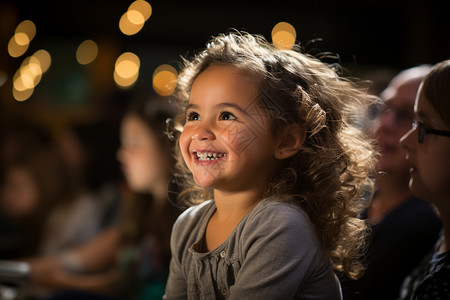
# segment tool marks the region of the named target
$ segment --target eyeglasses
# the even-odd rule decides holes
[[[422,122],[415,120],[412,125],[412,127],[415,131],[416,128],[418,131],[418,141],[419,143],[423,143],[423,140],[426,134],[433,134],[443,136],[450,137],[450,131],[436,130],[437,129],[426,128]]]

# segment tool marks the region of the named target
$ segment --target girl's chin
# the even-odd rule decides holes
[[[219,189],[222,187],[223,182],[221,178],[216,177],[212,174],[204,175],[206,174],[202,174],[199,176],[194,176],[193,178],[195,182],[198,186],[202,188]]]
[[[190,169],[193,175],[193,178],[196,184],[201,187],[206,188],[214,188],[218,181],[222,179],[223,173],[219,170],[218,172],[217,169],[203,166],[199,166],[197,165],[190,168]]]
[[[202,179],[195,177],[194,176],[194,180],[196,184],[202,188],[213,188],[214,182],[210,180],[204,179],[202,177]]]

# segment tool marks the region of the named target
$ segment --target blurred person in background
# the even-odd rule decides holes
[[[80,191],[71,176],[68,168],[63,159],[55,149],[49,146],[32,152],[19,154],[5,165],[1,187],[0,210],[4,220],[8,220],[11,226],[13,238],[10,246],[15,245],[9,256],[4,258],[24,259],[25,257],[55,255],[80,244],[85,242],[97,234],[99,230],[99,216],[101,212],[98,208],[94,198],[78,198]]]
[[[450,60],[446,60],[435,65],[422,82],[414,105],[415,119],[413,127],[401,138],[401,144],[406,151],[406,160],[411,167],[409,185],[412,194],[428,201],[435,206],[442,221],[443,227],[433,249],[425,257],[421,264],[406,278],[401,291],[401,299],[450,299],[450,155]]]
[[[136,296],[140,299],[161,299],[165,288],[171,255],[170,248],[170,235],[173,224],[181,211],[168,198],[168,192],[176,193],[178,187],[174,184],[170,184],[174,169],[175,161],[171,142],[164,133],[166,120],[177,115],[175,108],[167,99],[156,98],[150,101],[137,101],[131,105],[123,119],[121,130],[121,147],[118,152],[118,158],[121,163],[124,174],[130,190],[135,194],[124,199],[123,246],[119,256],[119,264],[122,269],[122,288],[125,292],[124,297]]]
[[[409,130],[414,119],[414,102],[420,82],[429,71],[431,67],[427,65],[423,65],[404,70],[394,77],[380,95],[384,103],[383,107],[373,128],[374,137],[381,154],[378,161],[376,179],[376,192],[368,207],[362,214],[362,218],[366,220],[371,229],[366,256],[367,269],[364,277],[356,282],[345,280],[343,284],[344,299],[396,299],[403,279],[420,261],[424,254],[429,251],[439,233],[441,223],[430,204],[412,195],[408,188],[409,174],[409,165],[404,158],[405,154],[399,143],[400,138]]]
[[[39,284],[41,280],[51,280],[49,275],[54,274],[53,270],[63,267],[73,272],[83,273],[105,268],[115,259],[114,245],[118,244],[119,239],[118,218],[118,188],[114,188],[115,183],[110,177],[99,176],[99,172],[92,174],[91,169],[111,169],[105,165],[115,163],[115,157],[106,155],[101,160],[95,153],[100,151],[95,148],[111,147],[107,133],[99,136],[98,123],[83,123],[69,122],[64,126],[60,126],[54,130],[54,146],[58,156],[64,160],[72,185],[76,187],[76,207],[61,208],[49,217],[47,228],[53,237],[42,247],[42,251],[37,255],[25,259],[31,266],[32,283],[31,294],[36,295],[47,295],[52,289]],[[84,230],[89,237],[68,247],[64,247],[62,251],[58,245],[61,240],[68,239],[74,230],[78,230],[79,226],[77,221],[85,225],[95,224],[95,230]],[[104,249],[103,244],[109,245],[111,249]],[[79,264],[80,257],[86,266]],[[96,255],[99,250],[102,254]],[[96,139],[92,136],[97,135]]]
[[[98,178],[98,172],[89,178],[85,175],[91,170],[86,164],[93,164],[92,168],[101,168],[109,157],[103,153],[102,161],[97,159],[100,155],[92,155],[93,149],[109,146],[107,134],[95,139],[88,137],[99,133],[89,124],[76,124],[69,121],[65,126],[53,127],[43,122],[11,117],[12,121],[3,119],[0,135],[1,172],[0,215],[0,259],[25,261],[30,263],[33,278],[44,278],[49,270],[61,263],[73,269],[77,268],[73,258],[74,248],[89,260],[89,250],[85,245],[98,235],[97,240],[104,240],[111,244],[118,241],[117,216],[117,192],[107,189],[110,178]],[[92,257],[90,265],[97,268],[104,266],[109,257],[114,258],[110,251],[106,251],[100,259]],[[33,287],[28,289],[30,295],[45,295],[47,290]],[[110,155],[112,162],[116,161],[114,155]],[[93,185],[94,180],[98,186]]]
[[[165,99],[139,99],[130,104],[122,119],[120,133],[121,145],[116,155],[121,164],[126,183],[121,188],[121,198],[118,236],[118,243],[102,234],[97,238],[82,247],[81,251],[73,251],[68,264],[62,264],[48,271],[45,277],[39,276],[34,278],[34,282],[57,291],[49,298],[59,299],[162,299],[168,274],[170,258],[170,235],[172,226],[181,211],[168,200],[169,186],[175,161],[172,156],[171,142],[164,133],[166,119],[176,116],[175,108]],[[92,264],[98,259],[104,260],[106,253],[114,253],[115,260],[96,269]],[[176,184],[170,188],[170,192],[176,192]],[[85,273],[74,272],[75,268]],[[67,267],[71,264],[77,268]]]
[[[42,124],[28,120],[24,120],[20,118],[15,118],[11,120],[2,120],[0,128],[0,182],[2,186],[5,186],[7,163],[11,166],[13,161],[17,161],[20,157],[24,158],[29,153],[37,152],[41,147],[48,147],[51,143],[51,136],[49,131]],[[15,177],[14,184],[18,193],[24,194],[24,198],[19,196],[17,203],[11,202],[6,204],[2,194],[6,193],[3,188],[0,197],[0,259],[9,259],[33,253],[37,249],[35,244],[32,249],[26,249],[22,244],[28,239],[21,236],[18,231],[27,230],[18,228],[20,215],[24,216],[29,213],[24,211],[32,208],[24,202],[30,202],[29,198],[26,194],[31,192],[26,187],[31,185],[32,178],[28,177],[26,171],[22,172],[18,171],[19,174],[10,174],[11,177]],[[30,234],[34,239],[38,238],[36,234]],[[29,227],[33,230],[33,225]],[[21,197],[25,200],[20,201]],[[27,217],[31,218],[31,214]]]

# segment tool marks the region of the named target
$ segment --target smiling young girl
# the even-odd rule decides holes
[[[185,123],[179,139],[179,167],[186,189],[179,198],[192,206],[174,224],[171,240],[172,258],[165,299],[341,299],[340,288],[332,267],[355,278],[363,271],[358,259],[361,248],[361,237],[365,231],[364,223],[356,218],[360,197],[370,182],[368,176],[373,166],[371,146],[365,139],[360,129],[352,126],[368,97],[352,83],[339,77],[333,69],[316,59],[293,50],[278,50],[261,37],[248,34],[232,33],[214,38],[205,50],[185,63],[177,84],[177,96],[185,108]]]

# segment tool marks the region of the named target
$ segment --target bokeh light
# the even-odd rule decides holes
[[[134,10],[140,12],[144,18],[144,21],[147,21],[151,15],[152,13],[152,8],[150,4],[146,1],[142,0],[136,0],[138,1],[134,1],[129,7],[128,10],[130,11]]]
[[[21,56],[28,50],[30,42],[32,41],[35,36],[36,32],[36,26],[31,20],[25,20],[20,23],[17,26],[14,34],[9,41],[8,46],[8,52],[10,56],[16,58]]]
[[[16,38],[16,34],[9,40],[8,47],[8,52],[10,56],[16,58],[21,56],[28,50],[29,44],[29,43],[22,45],[18,44]]]
[[[280,23],[276,24],[272,30],[272,43],[279,49],[286,49],[284,50],[292,49],[295,43],[296,39],[296,31],[294,27],[290,24],[286,22],[278,22]]]
[[[28,35],[22,32],[19,32],[14,35],[15,42],[19,45],[22,46],[28,45],[30,43],[30,39],[29,39]]]
[[[16,33],[22,33],[28,36],[30,42],[35,37],[36,31],[36,27],[34,23],[30,20],[23,20],[16,28],[15,34]]]
[[[34,57],[38,59],[39,62],[41,67],[42,73],[44,73],[47,71],[51,64],[51,57],[48,51],[47,51],[43,49],[36,51],[33,55]]]
[[[128,10],[128,11],[126,14],[127,17],[129,22],[136,25],[142,25],[145,23],[145,19],[141,12],[140,12],[136,10]]]
[[[114,73],[114,77],[113,77],[116,84],[121,88],[129,88],[134,85],[139,75],[139,73],[135,73],[132,77],[126,78],[120,77],[116,71]]]
[[[28,89],[21,91],[19,91],[13,88],[13,96],[17,101],[22,102],[28,99],[33,94],[34,90],[35,89]]]
[[[156,68],[153,74],[153,87],[156,93],[162,96],[167,96],[173,93],[176,87],[176,81],[178,73],[176,69],[170,65],[164,64]]]
[[[90,40],[84,40],[78,47],[76,53],[76,58],[79,63],[83,65],[85,65],[89,64],[94,61],[98,54],[98,47],[96,43],[94,41]]]
[[[28,99],[33,93],[35,88],[40,81],[43,73],[47,71],[51,64],[51,57],[49,53],[45,50],[42,49],[37,51],[31,56],[27,57],[16,72],[13,77],[13,97],[18,101],[24,101]]]
[[[139,75],[140,64],[140,60],[138,56],[130,52],[126,52],[119,56],[115,63],[114,80],[118,86],[124,88],[132,86],[136,81]]]
[[[145,23],[152,14],[152,10],[151,5],[147,2],[143,0],[138,0],[131,3],[127,11],[123,14],[119,22],[119,27],[122,33],[126,35],[133,35],[139,32],[143,27]]]
[[[119,23],[119,27],[122,33],[126,35],[133,35],[137,33],[143,28],[144,24],[144,22],[136,24],[131,21],[132,18],[134,22],[136,22],[138,18],[136,17],[137,13],[141,15],[142,20],[144,20],[144,17],[139,12],[135,11],[126,11],[122,16]]]
[[[22,75],[25,74],[29,74],[30,77],[33,78],[33,83],[35,87],[39,82],[42,76],[43,72],[42,70],[40,61],[35,57],[31,56],[24,60],[20,69]]]

